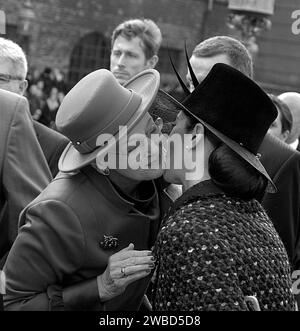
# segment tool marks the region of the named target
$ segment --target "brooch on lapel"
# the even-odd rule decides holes
[[[100,243],[100,247],[104,249],[105,250],[113,249],[117,247],[118,247],[118,238],[111,236],[104,235],[103,238],[103,239]]]

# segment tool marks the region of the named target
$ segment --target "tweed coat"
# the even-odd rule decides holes
[[[267,214],[256,200],[245,201],[234,197],[229,197],[209,180],[198,184],[186,191],[175,203],[169,214],[165,219],[154,250],[158,262],[152,300],[155,310],[248,310],[252,308],[247,303],[247,297],[253,296],[257,299],[261,310],[295,310],[295,302],[291,292],[292,284],[289,261],[284,246]]]

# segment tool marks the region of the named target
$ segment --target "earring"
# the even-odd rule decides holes
[[[110,173],[110,171],[108,167],[104,169],[99,169],[99,172],[105,176],[108,176]]]

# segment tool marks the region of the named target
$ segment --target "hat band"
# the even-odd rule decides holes
[[[115,135],[119,130],[119,125],[126,125],[126,124],[134,114],[140,105],[142,101],[142,97],[135,92],[130,89],[131,95],[129,100],[122,110],[120,111],[118,116],[110,123],[99,131],[94,135],[86,140],[81,142],[80,141],[72,142],[73,146],[79,153],[83,154],[87,154],[93,152],[97,147],[101,147],[96,145],[99,135],[103,133]]]

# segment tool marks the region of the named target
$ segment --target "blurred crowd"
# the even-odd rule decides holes
[[[56,68],[47,67],[41,72],[36,69],[31,70],[28,74],[27,78],[28,82],[27,96],[30,106],[31,113],[34,119],[50,128],[55,129],[55,120],[57,111],[67,91],[67,86],[64,73]]]

